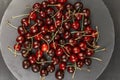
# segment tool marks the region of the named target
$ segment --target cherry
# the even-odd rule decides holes
[[[81,2],[77,2],[74,4],[74,8],[77,10],[81,10],[83,7],[83,3]]]
[[[64,34],[64,38],[67,39],[71,38],[71,33],[68,31],[67,30]]]
[[[47,71],[51,73],[53,73],[55,70],[55,66],[52,64],[51,64],[47,66]]]
[[[63,27],[61,28],[60,28],[58,33],[60,34],[64,34],[65,30]]]
[[[74,34],[74,38],[77,38],[82,37],[83,34],[79,32],[78,32]]]
[[[48,55],[51,57],[55,56],[55,51],[52,47],[48,52]]]
[[[25,38],[21,35],[17,37],[16,40],[18,43],[22,44],[25,40]]]
[[[55,52],[57,56],[61,56],[63,53],[63,49],[61,47],[57,47]]]
[[[54,4],[57,3],[57,0],[48,0],[48,1],[50,4]]]
[[[74,73],[75,69],[74,67],[67,67],[67,71],[70,73]]]
[[[56,27],[54,25],[50,25],[49,28],[49,32],[55,32],[56,31]]]
[[[34,34],[38,32],[38,26],[32,26],[30,29],[31,34]]]
[[[54,41],[56,42],[51,42],[50,45],[51,48],[56,49],[58,45],[58,42]]]
[[[57,34],[55,37],[56,42],[57,41],[61,38],[60,34]]]
[[[36,20],[37,18],[37,13],[35,11],[31,11],[29,15],[29,18],[32,20]]]
[[[92,37],[90,36],[85,36],[84,39],[84,41],[89,42],[93,41],[92,40]]]
[[[26,49],[22,49],[21,52],[21,53],[23,57],[23,58],[27,58],[31,55],[30,54]]]
[[[85,58],[85,61],[84,61],[87,66],[90,66],[92,62],[93,61],[89,58]]]
[[[22,25],[26,27],[30,26],[29,25],[29,21],[28,18],[23,18],[21,21]]]
[[[87,44],[84,42],[80,42],[79,46],[81,50],[85,51],[87,48]]]
[[[20,27],[19,25],[18,30],[19,35],[23,35],[26,34],[25,27],[21,26]]]
[[[51,40],[51,35],[49,33],[44,35],[44,39],[48,42],[52,41]]]
[[[40,15],[41,18],[46,18],[47,16],[45,11],[40,11],[39,15]]]
[[[59,10],[63,10],[64,6],[62,3],[58,3],[60,4],[57,4],[56,8]]]
[[[78,58],[75,54],[71,54],[69,60],[70,62],[74,63],[78,61]]]
[[[56,27],[61,26],[62,21],[61,20],[57,20],[55,21]]]
[[[45,22],[47,25],[51,25],[53,22],[52,18],[46,18]]]
[[[68,56],[65,54],[62,55],[60,60],[63,62],[67,62],[68,60]]]
[[[44,34],[46,34],[48,30],[48,26],[45,25],[45,26],[40,27],[40,32]]]
[[[42,27],[44,25],[44,21],[41,19],[36,19],[36,22],[38,27]]]
[[[93,38],[97,38],[98,34],[99,33],[95,30],[92,31],[92,36]]]
[[[66,52],[71,53],[72,51],[72,46],[68,44],[64,46]]]
[[[91,49],[87,49],[86,51],[86,55],[90,57],[94,55],[94,50]]]
[[[85,17],[88,17],[86,18],[90,17],[90,10],[87,8],[83,9],[83,11],[84,15],[85,13]]]
[[[39,9],[40,11],[41,7],[41,4],[40,3],[36,3],[33,5],[33,9],[36,10],[37,9],[38,10]]]
[[[83,52],[78,53],[77,55],[80,60],[84,60],[86,58],[86,54]]]
[[[14,46],[14,50],[19,51],[21,50],[22,45],[20,43],[16,43]]]
[[[42,7],[43,8],[47,8],[48,6],[48,2],[46,1],[42,1],[41,5]]]
[[[77,45],[77,41],[75,39],[71,38],[69,40],[69,44],[71,44],[73,46]]]
[[[73,18],[71,17],[69,12],[65,12],[64,16],[66,20],[71,20]]]
[[[68,12],[69,11],[73,10],[73,5],[71,3],[67,3],[65,6],[65,8]]]
[[[29,32],[25,34],[25,38],[28,39],[30,39],[32,37],[32,33],[29,33]]]
[[[77,54],[81,51],[79,47],[77,46],[75,47],[73,47],[72,52],[75,54]]]
[[[28,59],[29,59],[30,63],[32,64],[36,63],[36,56],[34,55],[30,55]]]
[[[56,17],[55,15],[56,19],[62,19],[63,14],[62,11],[58,11],[60,12],[57,12]]]
[[[44,52],[47,52],[48,50],[48,45],[45,43],[44,42],[41,46],[41,50]]]
[[[46,65],[45,60],[46,62],[46,58],[45,57],[41,57],[41,59],[40,57],[38,61],[43,63],[39,64],[42,66],[45,66]]]
[[[65,39],[60,39],[59,42],[59,44],[64,45],[66,43]]]
[[[56,79],[58,80],[62,80],[64,77],[64,71],[62,70],[57,70],[55,74]]]
[[[81,19],[82,21],[82,15],[78,13],[78,14],[75,15],[76,20],[80,21]]]
[[[23,48],[29,49],[31,46],[31,42],[28,40],[26,40],[23,45],[25,47]]]
[[[44,77],[48,75],[48,71],[45,69],[41,69],[40,72],[41,77]]]
[[[22,65],[24,69],[28,69],[31,65],[32,64],[28,61],[30,60],[24,60],[22,63]]]
[[[70,30],[71,26],[71,23],[69,22],[65,22],[63,25],[66,30]]]
[[[58,2],[63,4],[67,2],[67,0],[57,0]]]
[[[77,67],[79,68],[83,67],[84,63],[83,61],[79,60],[80,61],[76,62]]]
[[[80,28],[80,23],[78,21],[74,21],[76,22],[73,22],[71,27],[75,30],[81,29]]]
[[[88,26],[85,27],[84,30],[86,34],[91,34],[92,32],[92,27],[88,25]]]
[[[38,60],[43,56],[43,52],[39,49],[35,52],[37,53],[35,54]]]
[[[50,16],[51,16],[55,14],[55,10],[52,8],[50,7],[46,10],[46,14]]]
[[[42,40],[43,36],[42,34],[39,34],[35,35],[34,39],[35,37],[35,40],[39,41]]]
[[[33,64],[31,67],[32,71],[35,73],[39,72],[40,70],[40,68],[38,64]]]
[[[65,70],[66,68],[66,63],[65,62],[61,62],[59,65],[59,69],[61,70]]]
[[[85,17],[83,24],[85,26],[87,26],[91,24],[91,23],[90,19],[86,18]]]
[[[34,41],[33,44],[33,48],[37,49],[38,48],[40,47],[40,43],[38,41]]]
[[[59,64],[60,61],[58,57],[54,56],[53,58],[52,56],[52,62],[53,60],[52,64],[55,65]]]

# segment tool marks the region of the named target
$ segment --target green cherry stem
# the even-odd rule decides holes
[[[101,48],[103,49],[99,49],[95,50],[95,53],[99,52],[104,51],[107,49],[105,48]]]
[[[89,57],[92,59],[102,62],[102,59],[95,57]]]
[[[42,62],[35,62],[38,64],[48,63],[52,63],[54,61],[46,61]]]
[[[99,34],[99,30],[97,25],[96,28],[96,29],[98,33],[96,40],[96,43],[99,39],[100,35]]]
[[[17,27],[11,24],[11,23],[8,19],[7,23],[9,26],[15,29],[17,29]]]
[[[84,24],[84,15],[82,15],[82,22],[81,31],[83,31],[84,27],[83,22]]]
[[[24,16],[28,16],[30,14],[22,14],[20,15],[10,17],[13,19],[19,18]]]

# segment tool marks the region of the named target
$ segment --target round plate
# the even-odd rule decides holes
[[[92,24],[95,25],[99,26],[100,35],[99,44],[107,49],[106,51],[97,53],[96,52],[95,57],[98,57],[102,59],[103,61],[104,62],[99,62],[95,60],[94,59],[91,68],[90,66],[91,72],[88,72],[84,70],[82,71],[77,71],[75,76],[75,80],[94,80],[100,76],[100,75],[104,70],[108,64],[112,55],[113,50],[114,46],[114,27],[112,19],[108,10],[102,0],[82,0],[82,3],[83,1],[85,7],[87,7],[91,9],[91,14]],[[15,40],[18,34],[16,29],[10,27],[6,24],[7,20],[11,18],[11,16],[13,16],[21,14],[27,13],[31,10],[30,9],[26,9],[26,5],[31,5],[38,1],[40,2],[43,0],[13,0],[6,11],[3,17],[1,25],[1,35],[0,33],[1,48],[2,54],[6,64],[15,77],[19,80],[39,80],[40,76],[39,77],[39,73],[36,73],[36,74],[31,71],[31,69],[25,70],[22,68],[22,64],[23,58],[21,57],[20,56],[15,58],[11,52],[6,48],[9,46],[13,46],[16,41]],[[48,74],[50,75],[46,77],[46,80],[56,80],[54,74],[54,73],[52,74]],[[18,18],[20,19],[13,20],[12,21],[13,24],[17,26],[21,25],[20,24],[20,20],[22,18]],[[66,72],[64,80],[71,80],[71,74],[69,74]],[[80,0],[68,0],[69,2],[73,3]]]

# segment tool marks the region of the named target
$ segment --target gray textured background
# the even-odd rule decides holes
[[[120,53],[119,54],[120,50],[119,48],[120,40],[120,32],[119,34],[120,30],[120,9],[119,11],[120,5],[120,0],[113,0],[115,1],[111,0],[103,0],[107,6],[110,11],[112,17],[114,22],[115,28],[116,41],[115,39],[116,42],[114,52],[111,60],[108,66],[101,76],[96,80],[120,80],[120,68],[119,70],[120,66],[120,57],[119,59]],[[0,56],[0,80],[16,80],[14,77],[7,68],[2,58],[1,53]],[[2,16],[4,12],[7,7],[7,6],[11,0],[0,0],[0,22],[2,17]]]

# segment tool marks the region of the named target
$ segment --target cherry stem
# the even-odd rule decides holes
[[[17,53],[16,54],[16,50],[13,51],[11,47],[9,46],[8,45],[8,50],[13,53],[15,57],[20,56],[18,55],[22,55]]]
[[[107,50],[105,49],[107,48],[102,48],[104,49],[95,50],[95,53],[99,52]]]
[[[92,59],[102,62],[102,59],[94,57],[89,57]]]
[[[7,24],[11,27],[15,29],[17,29],[17,27],[13,25],[12,25],[10,21],[7,21]]]
[[[35,35],[31,37],[28,38],[33,38],[42,33],[40,32]]]
[[[74,68],[75,66],[75,70],[72,76],[72,80],[74,80],[77,67],[75,62]]]
[[[84,27],[83,22],[84,24],[84,14],[82,17],[82,22],[81,31],[83,31]]]
[[[54,61],[45,61],[41,62],[36,62],[37,64],[48,63],[52,63]]]
[[[78,33],[85,33],[85,31],[72,31],[71,33],[73,34]]]
[[[101,47],[99,46],[91,45],[88,41],[87,44],[91,47],[97,49]]]
[[[59,10],[50,18],[54,18],[61,10]]]
[[[74,9],[74,12],[72,13],[72,17],[73,23],[75,21],[74,16],[76,11]]]
[[[13,19],[19,18],[24,16],[28,16],[30,14],[23,14],[16,16],[12,16],[12,20]]]
[[[89,73],[91,70],[87,68],[78,68],[77,66],[77,69],[81,71],[81,70],[85,70],[86,72],[86,69]]]
[[[97,25],[96,28],[96,29],[98,33],[96,40],[96,43],[99,39],[100,35],[99,34],[99,30]]]

